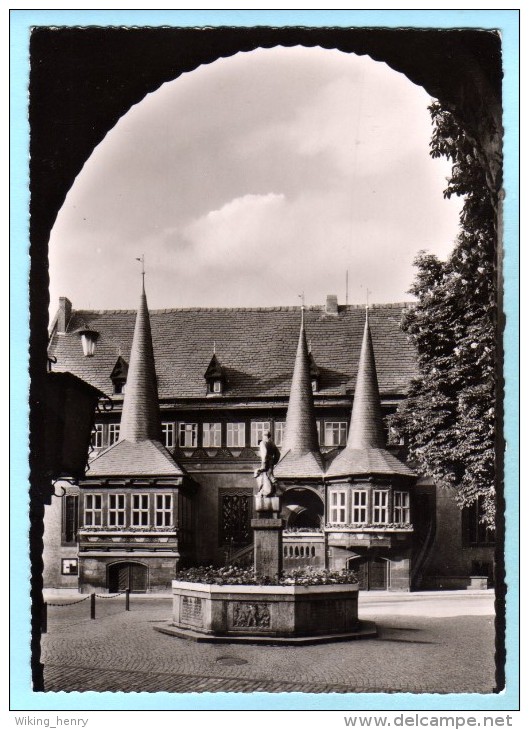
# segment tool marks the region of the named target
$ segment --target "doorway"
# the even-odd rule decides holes
[[[144,564],[133,562],[121,562],[109,566],[108,573],[108,589],[110,593],[118,593],[127,590],[134,593],[142,593],[147,591],[148,585],[148,568]]]
[[[359,581],[359,588],[362,590],[387,590],[389,583],[389,560],[376,555],[366,555],[350,558],[347,562],[347,569],[354,570],[357,574]]]

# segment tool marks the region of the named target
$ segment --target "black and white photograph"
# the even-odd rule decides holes
[[[504,308],[503,49],[498,27],[477,27],[242,26],[150,27],[146,25],[33,24],[29,40],[30,219],[29,326],[31,681],[35,693],[199,693],[230,693],[236,698],[255,693],[320,695],[473,696],[477,711],[483,697],[506,691],[506,594],[517,567],[505,564]]]

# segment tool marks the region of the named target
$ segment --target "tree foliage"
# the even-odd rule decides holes
[[[392,426],[408,440],[411,458],[415,461],[420,472],[451,488],[460,507],[468,506],[479,499],[483,521],[493,526],[495,495],[495,410],[496,248],[495,214],[484,172],[472,145],[452,114],[436,102],[430,108],[434,129],[431,144],[431,156],[446,156],[452,163],[452,172],[444,196],[464,196],[459,233],[452,252],[445,262],[422,250],[416,258],[417,276],[410,292],[416,296],[417,304],[404,315],[402,327],[416,347],[418,358],[418,376],[412,381],[407,399],[392,420]]]

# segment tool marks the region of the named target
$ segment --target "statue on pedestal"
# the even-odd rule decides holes
[[[261,466],[254,471],[254,476],[258,481],[258,496],[271,497],[276,495],[276,487],[277,481],[274,475],[274,467],[279,460],[280,456],[279,450],[272,440],[270,432],[267,432],[263,438],[259,443],[259,450],[261,458]]]

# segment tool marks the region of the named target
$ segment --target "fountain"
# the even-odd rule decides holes
[[[172,582],[173,602],[173,616],[169,625],[155,628],[163,633],[196,641],[236,643],[289,644],[297,645],[372,637],[376,636],[376,625],[372,622],[358,620],[358,583],[311,585],[290,585],[265,583],[258,585],[241,585],[200,583],[176,580]],[[276,581],[282,570],[282,532],[285,522],[280,518],[281,495],[265,496],[261,490],[254,497],[257,516],[251,523],[254,534],[254,571],[266,581]]]

